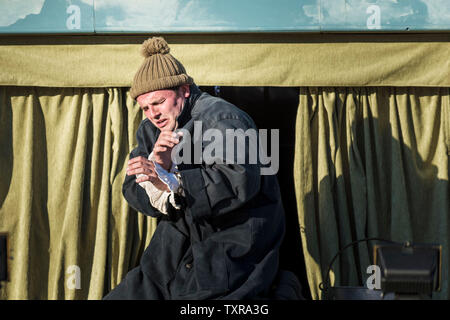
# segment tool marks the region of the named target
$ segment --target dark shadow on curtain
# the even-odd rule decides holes
[[[32,113],[33,120],[32,127],[32,134],[33,140],[30,152],[32,152],[33,156],[31,165],[32,179],[32,212],[30,223],[29,246],[29,266],[35,266],[36,270],[30,269],[28,277],[29,285],[29,291],[32,295],[39,292],[39,295],[27,297],[30,299],[40,299],[44,296],[48,296],[48,272],[42,272],[42,270],[49,270],[50,254],[50,230],[48,209],[47,205],[48,199],[48,180],[47,139],[45,118],[42,107],[38,98],[39,96],[34,88],[31,88],[33,100],[32,110],[28,111]]]
[[[12,175],[13,164],[12,141],[12,107],[10,99],[7,95],[7,89],[1,86],[0,91],[0,157],[1,179],[4,182],[0,184],[0,208],[2,207],[7,195],[9,191]]]
[[[12,139],[12,107],[10,99],[7,95],[5,87],[1,87],[0,90],[0,159],[1,179],[4,183],[0,183],[0,208],[2,207],[10,188],[13,166]],[[10,251],[6,255],[10,255],[10,259],[14,257]],[[2,282],[0,282],[0,290],[2,287]],[[0,230],[1,233],[5,230]]]
[[[85,126],[86,137],[85,142],[85,152],[83,173],[84,177],[81,193],[83,198],[80,214],[80,229],[84,231],[78,240],[80,248],[88,248],[95,243],[96,233],[96,226],[99,221],[92,222],[94,216],[92,208],[93,204],[99,200],[91,198],[91,184],[93,171],[92,166],[96,167],[97,163],[93,163],[93,156],[97,150],[94,150],[94,141],[99,138],[94,136],[94,124],[93,117],[94,111],[90,110],[90,115],[87,119]],[[96,93],[99,89],[69,88],[62,91],[68,91],[67,96],[82,96],[89,91],[89,103],[93,105],[92,94]],[[77,256],[76,261],[93,261],[94,250],[78,250],[76,253]],[[90,282],[90,277],[92,274],[92,270],[84,270],[83,268],[81,283],[85,284]],[[102,138],[105,134],[105,126],[107,122],[107,112],[103,112],[102,116],[101,126]],[[75,290],[75,299],[83,299],[87,295],[81,290]],[[97,158],[103,159],[103,148]],[[61,286],[58,291],[64,293],[64,287]],[[108,106],[104,105],[103,110],[108,111]],[[86,265],[92,269],[93,265]],[[94,108],[101,106],[92,106]],[[102,173],[95,173],[101,175]]]
[[[135,134],[144,116],[140,107],[139,110],[136,117],[132,118],[133,124],[123,125],[123,133],[126,138],[121,140],[122,145],[120,150],[127,150],[124,152],[120,153],[118,163],[120,164],[116,172],[121,172],[125,171],[131,150],[128,143],[130,139],[134,141],[136,140]],[[128,259],[130,259],[130,270],[140,264],[140,258],[146,248],[145,243],[142,242],[138,233],[131,230],[139,230],[138,216],[143,214],[136,211],[131,207],[129,207],[129,215],[131,220],[129,224],[130,232],[132,232],[133,237],[133,241],[131,243],[130,253],[134,255]],[[127,105],[127,99],[130,99],[129,95],[130,87],[124,87],[120,89],[122,105]],[[144,223],[142,226],[143,235],[155,231],[148,230],[148,225]],[[131,119],[127,108],[124,108],[123,115],[125,119]],[[132,137],[128,137],[128,126],[134,128]],[[120,186],[120,192],[122,195],[122,189],[123,179],[117,182]]]
[[[114,196],[123,198],[122,191],[123,178],[119,173],[124,171],[129,159],[129,155],[131,151],[129,142],[136,140],[135,135],[129,136],[129,126],[135,133],[142,119],[142,111],[138,113],[137,117],[133,117],[128,108],[127,99],[129,88],[124,87],[117,88],[119,103],[122,107],[121,110],[124,121],[120,123],[120,137],[116,137],[120,142],[119,148],[121,151],[118,155],[117,166],[113,174],[114,178],[111,187],[110,194],[110,199]],[[131,234],[132,240],[127,242],[129,246],[125,254],[126,256],[124,260],[128,263],[126,270],[127,272],[138,266],[142,255],[146,247],[142,241],[141,236],[136,230],[141,230],[142,235],[153,232],[147,228],[146,222],[140,228],[138,217],[143,214],[135,210],[131,207],[127,206],[127,213],[128,219],[127,230],[127,234]],[[117,274],[117,266],[113,264],[118,262],[112,255],[114,242],[112,232],[108,232],[108,251],[103,293],[102,297],[112,290],[111,283],[115,280],[121,280]],[[111,230],[119,229],[121,222],[116,220],[113,215],[109,215],[109,222]],[[104,104],[108,105],[109,94],[105,93],[105,97]]]

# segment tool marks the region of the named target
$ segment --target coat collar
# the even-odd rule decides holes
[[[185,100],[185,104],[180,114],[177,118],[178,126],[178,128],[182,128],[192,117],[192,110],[195,103],[201,94],[201,92],[199,88],[194,84],[193,83],[190,87],[190,96]]]

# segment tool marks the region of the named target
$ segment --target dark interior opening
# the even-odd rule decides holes
[[[306,299],[311,299],[306,273],[299,227],[293,175],[295,140],[295,126],[299,97],[299,88],[285,87],[258,87],[200,86],[201,90],[215,96],[219,96],[248,113],[253,119],[259,129],[279,129],[280,161],[277,176],[280,186],[282,199],[286,215],[286,234],[281,248],[280,259],[280,267],[295,273],[299,279],[303,288],[302,293]]]

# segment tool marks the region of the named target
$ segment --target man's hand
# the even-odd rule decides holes
[[[140,174],[145,175],[136,179],[136,183],[144,182],[145,181],[150,181],[157,189],[165,191],[170,192],[170,190],[166,184],[160,180],[155,170],[153,162],[142,156],[138,156],[129,160],[127,167],[127,172],[126,172],[128,176]]]
[[[155,162],[162,166],[165,170],[169,171],[172,165],[171,153],[174,146],[179,143],[178,135],[179,137],[182,133],[178,133],[168,130],[166,131],[162,131],[159,136],[154,146],[153,151],[153,155]]]

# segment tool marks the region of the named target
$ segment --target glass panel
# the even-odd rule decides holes
[[[32,0],[22,1],[0,0],[0,33],[94,33],[93,0],[69,0],[65,1],[57,0]]]
[[[321,31],[381,31],[450,30],[450,2],[446,0],[363,0],[226,0],[128,0],[38,0],[20,1],[0,0],[0,33],[137,33],[160,32],[168,33],[199,32],[280,32],[298,31],[302,32]]]

